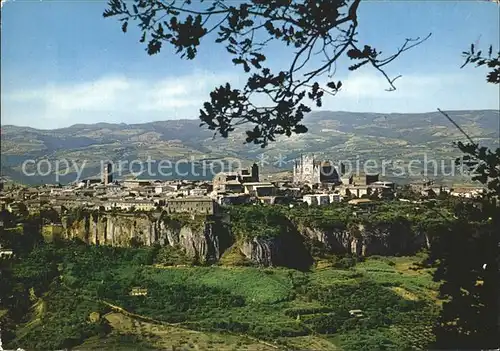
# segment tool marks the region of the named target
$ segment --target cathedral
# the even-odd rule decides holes
[[[340,183],[340,172],[328,161],[319,161],[314,158],[314,155],[307,155],[305,156],[301,155],[299,159],[295,161],[293,171],[293,183],[307,183],[311,185],[325,183],[333,183],[337,184]]]

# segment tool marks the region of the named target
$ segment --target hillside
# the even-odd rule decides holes
[[[432,282],[432,270],[417,268],[419,257],[377,257],[342,268],[327,266],[304,272],[284,268],[234,267],[169,267],[155,264],[157,256],[152,248],[130,248],[118,249],[107,246],[87,246],[74,242],[39,245],[24,259],[14,264],[6,289],[10,294],[14,287],[19,291],[12,300],[6,319],[5,345],[9,348],[23,347],[30,350],[57,349],[94,350],[108,349],[119,350],[326,350],[383,350],[424,349],[435,340],[430,327],[439,313],[436,283]],[[134,296],[130,292],[141,286],[146,296]],[[360,309],[364,315],[359,317],[350,315],[350,309]]]
[[[150,156],[153,161],[168,160],[172,162],[182,159],[197,162],[215,160],[240,160],[245,164],[264,159],[263,173],[272,173],[291,168],[291,161],[301,153],[314,153],[332,161],[347,160],[351,161],[372,159],[379,163],[383,160],[400,160],[405,165],[410,159],[424,160],[424,154],[429,159],[443,160],[447,170],[459,153],[451,143],[464,139],[458,130],[439,112],[416,114],[383,114],[321,111],[309,114],[304,122],[309,129],[307,134],[283,137],[264,150],[257,145],[244,145],[244,130],[237,130],[227,139],[213,136],[212,132],[200,126],[198,120],[171,120],[139,124],[115,124],[101,123],[90,125],[79,124],[66,128],[51,130],[40,130],[27,127],[3,126],[1,145],[2,175],[17,181],[34,184],[55,182],[55,174],[28,176],[22,174],[21,165],[26,160],[32,159],[36,161],[47,159],[52,162],[63,159],[74,162],[80,167],[86,160],[82,177],[99,175],[101,161],[138,160],[145,162]],[[476,140],[487,146],[498,146],[499,129],[499,112],[494,110],[454,111],[449,113],[460,126]],[[76,173],[73,168],[68,174],[59,178],[62,183],[75,180]],[[212,178],[209,174],[197,176],[190,171],[188,178]],[[159,176],[155,178],[171,178],[175,176]],[[413,176],[419,173],[417,165]],[[28,172],[32,172],[34,168],[27,167]],[[454,181],[464,181],[454,176]],[[201,169],[201,163],[193,168]],[[188,172],[191,164],[186,162]],[[127,168],[121,175],[126,176]]]

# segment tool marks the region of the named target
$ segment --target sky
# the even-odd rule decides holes
[[[79,123],[140,123],[152,121],[185,118],[198,118],[198,111],[213,88],[228,81],[240,87],[245,78],[240,69],[232,65],[230,55],[210,38],[200,46],[197,58],[191,61],[183,60],[167,46],[159,55],[148,56],[139,40],[138,32],[132,30],[125,34],[121,32],[120,23],[114,18],[103,18],[102,14],[107,2],[102,0],[70,1],[54,1],[2,0],[1,77],[1,125],[11,124],[44,129],[60,128]],[[347,61],[340,61],[335,79],[343,81],[343,88],[336,96],[324,98],[322,109],[337,111],[417,113],[435,111],[438,107],[445,110],[474,109],[499,109],[499,86],[485,83],[486,70],[469,67],[459,69],[463,61],[461,53],[474,43],[486,50],[491,43],[495,50],[499,50],[499,5],[485,1],[396,1],[365,1],[361,3],[359,10],[359,40],[388,53],[393,52],[408,38],[423,37],[432,31],[432,36],[423,44],[405,53],[386,68],[391,76],[403,75],[396,82],[397,91],[386,92],[387,85],[382,76],[368,66],[352,73],[345,69]],[[291,62],[292,53],[279,46],[271,46],[266,53],[271,67],[278,69]]]

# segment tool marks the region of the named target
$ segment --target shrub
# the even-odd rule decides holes
[[[355,266],[357,262],[357,261],[355,258],[351,257],[344,257],[334,263],[334,267],[338,268],[347,269]]]

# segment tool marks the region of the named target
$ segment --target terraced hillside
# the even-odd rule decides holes
[[[425,349],[433,340],[432,325],[438,315],[437,284],[432,281],[431,270],[416,265],[423,257],[373,257],[357,263],[347,258],[321,263],[304,272],[283,268],[238,267],[230,266],[166,266],[155,263],[155,248],[115,249],[104,246],[89,247],[75,242],[64,245],[40,245],[24,259],[13,265],[6,289],[18,291],[3,319],[5,345],[10,348],[94,350],[98,349],[183,350],[382,350]],[[349,310],[361,310],[362,315],[352,316]],[[131,294],[138,287],[144,291],[143,295]],[[351,262],[350,268],[343,264]]]

